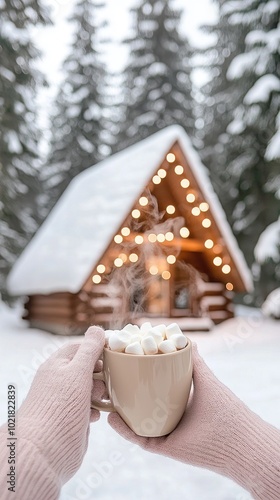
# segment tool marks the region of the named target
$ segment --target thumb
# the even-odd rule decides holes
[[[73,366],[77,365],[80,367],[85,368],[91,372],[93,372],[95,365],[99,358],[101,354],[104,347],[105,340],[105,336],[104,332],[102,328],[95,326],[91,326],[86,332],[84,338],[71,363]]]
[[[54,353],[50,359],[52,358],[54,360],[58,359],[66,362],[70,362],[72,360],[78,349],[80,344],[66,344],[60,348]]]

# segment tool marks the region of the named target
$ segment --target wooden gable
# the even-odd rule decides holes
[[[161,253],[166,256],[176,254],[176,259],[180,258],[194,267],[201,273],[207,275],[210,281],[223,283],[228,291],[245,292],[246,286],[236,265],[232,250],[223,237],[211,205],[211,200],[207,194],[202,192],[204,187],[189,164],[187,159],[177,140],[167,154],[158,165],[145,189],[131,207],[127,215],[86,282],[84,288],[88,289],[92,287],[92,283],[97,285],[108,281],[108,277],[114,268],[123,268],[123,273],[127,267],[139,267],[139,260],[143,260],[145,252],[152,255],[153,251],[150,247],[148,252],[142,247],[154,245],[154,255]],[[173,239],[168,238],[167,233],[171,233]],[[172,275],[172,263],[168,270]],[[170,232],[169,227],[174,228]]]

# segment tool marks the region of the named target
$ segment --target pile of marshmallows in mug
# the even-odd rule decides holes
[[[129,354],[140,355],[150,355],[171,353],[184,348],[187,344],[187,340],[179,327],[175,322],[167,326],[162,324],[152,327],[151,322],[146,322],[141,325],[140,329],[137,325],[128,324],[121,330],[107,330],[105,333],[106,345],[110,350]]]

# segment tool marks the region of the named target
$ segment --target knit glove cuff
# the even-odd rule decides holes
[[[10,470],[10,466],[8,462],[9,456],[9,450],[7,446],[7,440],[6,425],[1,427],[0,438],[0,446],[1,450],[0,461],[0,470],[1,468],[0,482],[1,500],[7,500],[14,497],[23,500],[38,499],[51,500],[55,500],[59,498],[61,483],[59,478],[46,458],[40,451],[33,442],[22,437],[17,438],[15,445],[15,487],[12,482],[7,482],[12,478],[7,475]],[[10,488],[14,486],[14,492]]]

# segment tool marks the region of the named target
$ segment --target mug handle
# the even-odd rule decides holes
[[[95,409],[101,411],[110,412],[114,412],[116,411],[110,399],[104,399],[99,401],[97,400],[92,400],[91,403],[91,409]],[[96,380],[101,380],[105,383],[104,377],[104,373],[102,370],[101,372],[93,373],[93,379]]]

